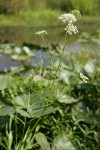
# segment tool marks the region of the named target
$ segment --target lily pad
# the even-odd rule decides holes
[[[29,57],[26,55],[20,55],[14,54],[16,55],[12,55],[11,58],[11,59],[20,61],[24,61],[28,59]]]
[[[26,46],[24,46],[23,49],[26,54],[26,55],[30,57],[35,56],[35,54]]]

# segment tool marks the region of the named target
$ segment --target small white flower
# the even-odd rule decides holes
[[[72,24],[67,24],[69,25],[65,27],[67,28],[63,29],[67,31],[66,32],[70,35],[72,35],[72,33],[77,34],[78,32],[78,31],[77,27]]]
[[[39,31],[34,34],[41,35],[48,34],[47,31],[43,30],[41,31]]]
[[[67,13],[63,14],[58,18],[61,20],[63,20],[61,21],[65,23],[67,22],[70,23],[68,22],[72,23],[78,20],[76,18],[73,14],[68,13],[66,14]]]
[[[74,11],[70,12],[76,16],[81,17],[81,15],[80,11],[76,10],[72,10]]]
[[[88,77],[87,77],[80,72],[80,77],[86,84],[87,82],[88,79],[89,81]]]
[[[73,34],[77,34],[78,32],[78,30],[76,26],[72,24],[77,21],[76,17],[77,16],[81,15],[80,14],[80,12],[76,10],[72,12],[76,14],[76,16],[74,14],[68,13],[63,14],[58,18],[61,20],[63,21],[61,22],[67,23],[67,25],[65,29],[67,34],[72,35]]]

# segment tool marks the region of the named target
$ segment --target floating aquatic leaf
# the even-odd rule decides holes
[[[28,59],[29,57],[26,55],[21,55],[13,54],[15,55],[11,55],[11,59],[20,61],[24,61]]]
[[[22,50],[20,50],[22,49],[18,47],[14,47],[14,51],[16,54],[20,54]]]
[[[35,54],[26,46],[24,46],[23,49],[26,54],[26,55],[30,57],[35,56]]]
[[[11,54],[12,53],[12,49],[10,45],[8,44],[2,44],[0,47],[3,49],[5,54]]]

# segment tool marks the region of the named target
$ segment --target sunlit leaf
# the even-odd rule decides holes
[[[5,105],[3,105],[2,107],[1,105],[0,112],[0,116],[4,116],[13,114],[15,111],[13,107]]]
[[[61,104],[62,103],[69,104],[74,103],[78,101],[78,99],[76,99],[70,96],[66,95],[63,95],[59,97],[58,100]]]
[[[50,114],[51,113],[53,113],[58,110],[58,107],[49,106],[45,106],[45,107],[35,110],[33,110],[32,116],[34,117],[38,117]]]
[[[20,108],[18,108],[17,107],[16,112],[22,116],[30,118],[31,116],[32,118],[31,113],[30,115],[27,111]]]
[[[14,54],[16,55],[12,55],[11,58],[11,59],[20,61],[24,61],[28,59],[29,57],[26,55],[20,55]]]
[[[35,134],[35,138],[38,144],[41,146],[42,150],[50,150],[50,146],[47,140],[47,139],[43,133],[39,132]]]
[[[0,90],[3,90],[10,87],[12,85],[13,81],[12,77],[7,75],[0,75]]]
[[[94,73],[95,67],[95,66],[94,62],[88,62],[84,67],[85,71],[88,73]]]
[[[4,53],[7,54],[11,54],[12,53],[12,49],[10,45],[8,44],[3,44],[0,46],[4,49]]]
[[[59,136],[55,137],[54,142],[53,140],[52,150],[77,150],[75,148],[69,139],[64,135],[57,135]]]
[[[28,104],[28,95],[24,95],[26,94],[19,96],[18,96],[13,99],[14,104],[18,105],[24,108],[26,108]]]
[[[30,95],[30,98],[29,95],[24,95],[26,94],[18,96],[12,99],[14,100],[12,102],[14,106],[15,104],[17,111],[18,114],[19,112],[22,116],[31,117],[38,117],[43,116],[48,114],[53,113],[58,110],[58,107],[53,107],[51,104],[50,106],[45,104],[45,102],[43,98],[43,96],[41,99],[41,95],[37,94],[34,94],[34,93]]]
[[[20,54],[22,50],[20,50],[22,49],[18,47],[14,47],[14,51],[16,54]]]
[[[24,46],[23,49],[27,56],[30,56],[31,57],[36,55],[26,46]]]
[[[59,79],[63,81],[68,84],[69,84],[69,78],[71,74],[69,71],[64,70],[62,71],[61,71],[59,75]]]

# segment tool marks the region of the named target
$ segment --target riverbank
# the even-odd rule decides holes
[[[63,12],[56,10],[44,9],[45,10],[40,10],[36,11],[38,10],[30,11],[31,10],[25,11],[21,11],[17,14],[13,15],[9,14],[11,15],[7,15],[1,14],[0,17],[0,26],[23,26],[30,27],[28,26],[37,27],[45,27],[49,26],[47,27],[54,26],[61,26],[62,24],[60,20],[58,18]],[[83,17],[79,19],[80,24],[84,24],[84,23],[88,24],[92,25],[90,24],[95,24],[100,25],[100,21],[99,18],[98,20],[99,16],[81,16]]]

